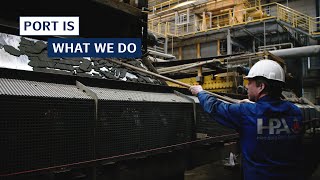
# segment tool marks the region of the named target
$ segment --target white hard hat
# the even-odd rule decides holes
[[[278,81],[285,82],[285,76],[283,68],[276,62],[272,60],[264,59],[266,60],[261,60],[254,64],[250,70],[248,74],[245,78],[247,78],[247,79],[256,77],[261,76],[259,77],[264,77],[270,80],[274,80]]]

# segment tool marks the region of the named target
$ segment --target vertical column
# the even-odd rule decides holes
[[[179,47],[178,56],[180,61],[181,59],[182,61],[182,47]]]
[[[230,55],[232,54],[232,50],[231,37],[230,29],[228,29],[227,32],[227,54]]]
[[[204,83],[203,82],[202,70],[202,66],[198,66],[198,72],[197,70],[198,74],[196,78],[196,81],[200,84]],[[201,58],[201,48],[200,43],[198,43],[196,44],[197,50],[197,57],[198,59]]]
[[[203,12],[202,19],[202,31],[206,31],[207,30],[206,19],[206,14],[207,13]]]
[[[165,37],[164,48],[164,53],[167,54],[168,52],[168,36]]]
[[[320,16],[320,0],[315,0],[316,2],[315,1],[316,5],[316,17],[318,17]],[[319,25],[320,18],[317,18],[316,21],[315,29],[314,27],[312,30],[313,32],[319,30],[320,28],[320,23]],[[318,39],[318,44],[320,44],[320,39]]]
[[[212,26],[212,12],[209,12],[209,27],[211,30]]]
[[[265,21],[263,22],[264,26],[264,49],[265,51],[266,43],[266,28]]]
[[[231,9],[229,9],[229,25],[231,25],[232,27],[233,23],[233,17]]]
[[[200,43],[198,43],[196,44],[197,50],[197,58],[201,58],[201,50]]]
[[[218,39],[217,42],[217,56],[220,56],[221,55],[220,48],[220,39]]]

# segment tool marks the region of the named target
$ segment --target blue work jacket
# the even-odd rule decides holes
[[[249,103],[231,104],[223,102],[203,91],[198,94],[198,98],[202,107],[214,120],[223,125],[234,129],[239,133],[240,139],[240,143],[242,154],[242,164],[243,176],[245,180],[297,180],[303,179],[303,164],[302,131],[302,114],[300,109],[292,103],[278,99],[273,98],[269,96],[264,96],[254,103]]]

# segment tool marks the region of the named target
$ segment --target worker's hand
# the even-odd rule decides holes
[[[201,85],[194,85],[196,86],[191,86],[189,89],[193,95],[197,95],[199,92],[203,91],[203,89]]]
[[[240,100],[239,103],[253,103],[255,102],[248,100],[250,99],[242,99],[244,100]]]

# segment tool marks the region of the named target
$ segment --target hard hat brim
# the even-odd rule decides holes
[[[270,79],[263,76],[246,76],[242,78],[245,79],[253,79],[259,77],[261,77],[267,80],[280,82],[285,83],[284,81],[275,79]]]

